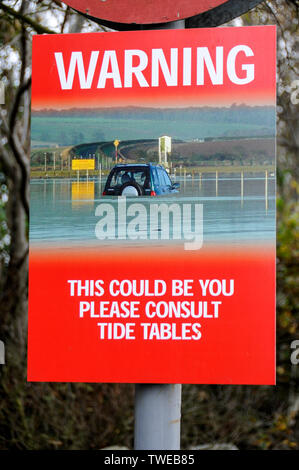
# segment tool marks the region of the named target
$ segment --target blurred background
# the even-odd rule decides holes
[[[5,364],[0,366],[0,449],[97,449],[114,445],[133,449],[134,404],[134,385],[122,384],[103,384],[27,383],[26,375],[27,317],[29,190],[30,170],[30,98],[31,76],[31,41],[34,34],[47,34],[97,31],[105,34],[107,28],[86,19],[57,0],[8,0],[0,2],[0,324],[0,339],[5,345]],[[251,11],[227,24],[231,26],[277,24],[277,276],[277,386],[218,386],[184,385],[182,400],[182,450],[201,445],[230,443],[240,449],[299,449],[299,402],[298,253],[299,243],[298,228],[299,212],[298,208],[299,92],[299,37],[298,32],[299,0],[271,0],[262,2]]]

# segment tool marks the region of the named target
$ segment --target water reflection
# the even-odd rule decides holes
[[[88,205],[93,207],[95,196],[95,181],[77,181],[75,182],[71,182],[71,193],[72,207],[75,208],[81,207],[82,205],[85,207]],[[55,184],[55,182],[52,183]]]

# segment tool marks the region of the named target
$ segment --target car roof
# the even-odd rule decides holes
[[[137,167],[141,167],[143,168],[151,166],[163,168],[164,169],[161,165],[157,164],[149,163],[131,163],[129,164],[117,164],[112,168],[124,168]]]

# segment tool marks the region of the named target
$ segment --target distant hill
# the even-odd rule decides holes
[[[249,139],[215,140],[200,142],[188,141],[190,142],[173,141],[170,159],[175,165],[182,164],[183,166],[220,165],[226,166],[237,165],[245,165],[249,166],[258,165],[275,165],[275,139],[270,138]],[[121,150],[123,155],[129,161],[138,161],[142,158],[145,161],[158,161],[158,146],[157,141],[140,141],[130,145],[123,143]]]
[[[186,141],[205,138],[252,137],[273,136],[275,132],[275,108],[270,106],[259,106],[251,107],[243,105],[233,105],[229,108],[223,107],[154,108],[148,107],[130,107],[82,109],[77,108],[65,110],[46,109],[32,112],[32,139],[38,141],[54,142],[63,145],[75,145],[81,143],[95,141],[106,141],[115,139],[124,140],[157,138],[164,134],[169,135],[173,138],[181,139]]]

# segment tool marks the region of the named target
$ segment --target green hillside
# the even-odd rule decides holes
[[[253,108],[236,106],[231,108],[197,108],[175,109],[135,108],[103,109],[95,110],[41,111],[32,113],[32,141],[59,143],[59,145],[75,145],[85,142],[114,140],[116,138],[120,140],[147,139],[155,139],[164,134],[169,135],[173,138],[188,140],[217,137],[231,137],[242,136],[246,137],[273,136],[275,127],[275,115],[274,108],[266,107],[259,107]]]

